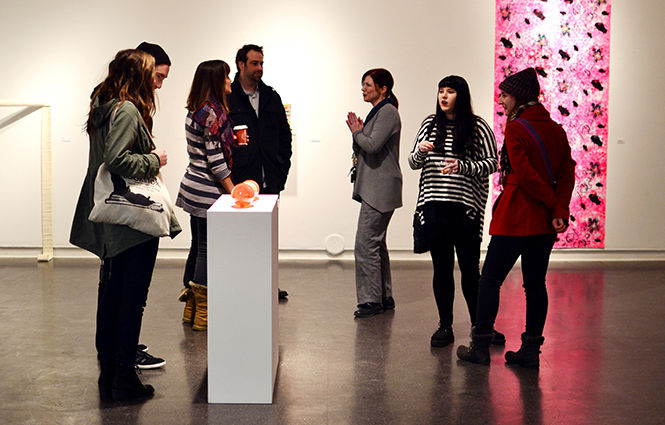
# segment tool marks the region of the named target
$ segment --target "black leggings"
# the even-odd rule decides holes
[[[480,249],[479,220],[470,220],[466,213],[467,207],[461,204],[444,202],[429,202],[424,205],[425,224],[430,244],[430,252],[433,264],[433,291],[438,310],[441,326],[451,326],[453,322],[453,306],[455,286],[454,275],[454,261],[456,252],[461,275],[461,287],[468,309],[472,325],[475,324],[478,290]]]
[[[159,244],[159,238],[153,238],[146,242],[130,248],[114,257],[104,259],[100,272],[96,332],[96,344],[99,360],[123,366],[134,366],[136,358],[136,349],[140,332],[143,313],[146,302]]]
[[[521,265],[523,280],[523,286],[526,297],[526,326],[525,333],[529,336],[542,336],[548,308],[548,297],[546,287],[546,276],[550,255],[555,239],[554,235],[544,234],[531,236],[492,236],[485,259],[479,286],[477,321],[476,330],[478,334],[489,334],[493,329],[499,306],[500,288],[506,277],[519,257],[521,256]]]

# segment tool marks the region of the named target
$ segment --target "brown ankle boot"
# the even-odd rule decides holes
[[[197,284],[192,282],[191,287],[194,296],[195,310],[194,319],[192,328],[193,330],[202,331],[207,330],[207,287],[202,285]]]
[[[184,288],[179,297],[178,300],[186,303],[184,308],[182,320],[184,324],[192,324],[195,314],[196,306],[195,301],[195,297],[191,289],[192,288]]]
[[[469,346],[458,346],[457,355],[460,360],[468,361],[474,363],[488,365],[490,364],[490,357],[489,348],[494,334],[478,334],[474,327],[472,330],[472,339]]]

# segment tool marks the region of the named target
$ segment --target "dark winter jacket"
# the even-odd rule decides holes
[[[233,151],[232,179],[235,185],[249,179],[254,180],[260,185],[262,193],[278,194],[284,188],[291,163],[292,150],[291,145],[292,140],[291,131],[280,96],[273,88],[260,81],[258,85],[259,97],[259,111],[258,118],[236,75],[235,79],[232,85],[232,92],[227,99],[230,110],[229,114],[234,126],[248,125],[249,144],[245,146],[235,146]]]

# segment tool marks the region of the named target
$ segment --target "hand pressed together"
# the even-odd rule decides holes
[[[350,111],[347,115],[346,123],[352,133],[354,133],[358,131],[361,131],[364,127],[363,120],[360,118],[354,113]]]

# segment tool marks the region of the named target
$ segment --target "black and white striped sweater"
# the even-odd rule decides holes
[[[486,122],[481,117],[476,117],[476,126],[473,132],[473,152],[468,156],[461,156],[454,153],[452,149],[454,130],[454,124],[448,124],[444,130],[446,134],[443,146],[443,152],[431,151],[424,153],[417,148],[420,142],[424,140],[434,143],[436,139],[438,130],[434,115],[430,115],[422,123],[415,140],[412,151],[408,158],[409,165],[413,169],[422,169],[420,178],[418,199],[416,208],[420,211],[425,203],[433,201],[451,202],[460,203],[468,207],[467,213],[470,219],[479,219],[480,227],[479,231],[482,237],[483,220],[489,189],[489,175],[497,171],[498,166],[496,142],[493,132]],[[443,174],[444,158],[458,159],[458,172],[454,174]]]

